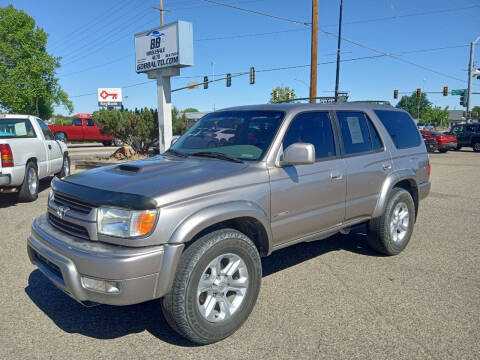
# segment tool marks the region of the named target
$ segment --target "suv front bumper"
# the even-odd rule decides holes
[[[27,249],[30,260],[36,266],[61,290],[76,300],[84,304],[89,302],[114,305],[130,305],[162,297],[170,291],[178,262],[184,246],[183,244],[163,245],[136,248],[124,247],[76,238],[59,231],[50,225],[44,214],[34,221],[32,225],[32,232],[27,241]],[[91,290],[84,287],[81,280],[82,276],[100,280],[115,281],[119,286],[119,293],[108,293]]]

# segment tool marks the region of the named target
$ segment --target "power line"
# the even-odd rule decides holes
[[[255,14],[280,20],[298,24],[309,26],[312,24],[308,22],[306,22],[300,21],[287,18],[273,15],[262,12],[255,10],[248,9],[232,5],[219,2],[211,0],[203,0],[203,1],[215,4],[221,6],[232,8],[238,10]]]

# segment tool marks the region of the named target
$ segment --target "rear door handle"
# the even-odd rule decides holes
[[[392,169],[392,165],[387,163],[385,164],[382,165],[382,166],[384,170],[388,170]]]
[[[50,151],[52,148],[52,147],[49,143],[48,147]]]
[[[341,173],[337,172],[332,172],[330,175],[332,181],[336,181],[341,180],[343,179],[343,175]]]

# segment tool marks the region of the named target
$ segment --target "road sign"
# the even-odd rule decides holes
[[[335,103],[335,97],[317,97],[317,98],[319,101],[319,103]],[[340,93],[339,92],[338,101],[339,103],[346,102],[348,98],[348,95],[340,95]]]
[[[121,106],[122,104],[122,89],[120,88],[98,88],[98,105],[101,106]]]
[[[460,95],[464,92],[466,92],[466,89],[457,89],[455,90],[451,90],[451,95]]]

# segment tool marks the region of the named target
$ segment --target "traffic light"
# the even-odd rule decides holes
[[[204,89],[208,89],[208,76],[204,76],[203,81],[203,87]]]
[[[398,91],[399,90],[395,89],[393,95],[394,99],[398,99]]]
[[[276,89],[275,88],[272,92],[273,102],[277,102],[278,100],[278,93]]]
[[[467,106],[467,102],[468,100],[466,94],[466,93],[467,92],[463,91],[460,96],[460,105],[465,107]]]
[[[254,67],[250,67],[250,83],[252,86],[255,82],[255,69]]]
[[[229,87],[231,86],[231,74],[229,73],[227,73],[226,78],[226,86]]]
[[[289,102],[290,100],[290,95],[291,97],[290,91],[286,91],[285,96],[286,101]]]
[[[448,86],[444,86],[443,89],[443,96],[447,96],[448,94]]]
[[[418,88],[416,90],[416,96],[417,98],[421,98],[421,90],[422,89]]]

